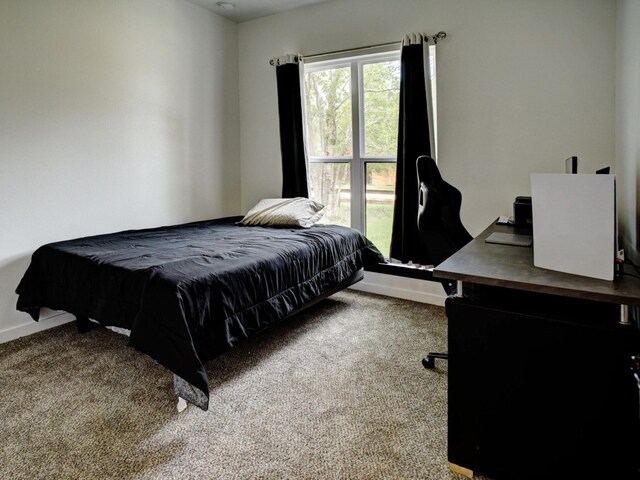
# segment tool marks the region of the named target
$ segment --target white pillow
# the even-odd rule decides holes
[[[302,197],[280,199],[279,198],[261,199],[238,223],[244,225],[283,226],[310,227],[318,221],[324,213],[324,205],[318,202]]]

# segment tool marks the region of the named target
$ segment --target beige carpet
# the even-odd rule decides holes
[[[249,340],[207,365],[212,393],[209,412],[191,406],[179,415],[172,390],[172,374],[149,358],[126,346],[127,338],[100,327],[84,335],[77,334],[73,323],[0,345],[0,479],[459,479],[464,477],[449,473],[446,454],[447,364],[441,361],[433,372],[422,369],[420,359],[429,350],[446,350],[446,321],[443,308],[347,290],[337,294],[291,320]]]

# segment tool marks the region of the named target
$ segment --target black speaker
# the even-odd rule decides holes
[[[514,225],[521,227],[532,227],[532,201],[531,197],[519,196],[515,200],[513,206],[513,211]]]

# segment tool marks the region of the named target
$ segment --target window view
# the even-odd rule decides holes
[[[339,66],[311,72],[305,74],[305,84],[307,143],[309,154],[312,160],[309,169],[311,197],[327,207],[321,222],[351,226],[350,195],[350,160],[352,156],[352,145],[353,137],[352,130],[351,75],[349,66]]]
[[[352,226],[362,231],[385,255],[389,254],[395,183],[395,167],[397,143],[399,84],[400,72],[399,51],[323,62],[306,63],[304,67],[305,115],[310,166],[310,196],[328,207],[321,222]]]
[[[372,63],[363,65],[364,129],[364,152],[366,156],[374,156],[395,158],[397,153],[400,76],[400,61],[390,61],[387,62]]]
[[[392,221],[394,198],[396,167],[396,163],[367,163],[366,168],[367,181],[366,182],[366,209],[365,213],[366,223],[366,229],[365,234],[369,240],[371,240],[385,256],[389,256],[392,225]]]
[[[306,73],[305,78],[307,137],[309,155],[313,157],[350,157],[352,153],[351,82],[349,67],[339,67]]]
[[[312,199],[316,200],[325,205],[326,209],[320,223],[326,223],[350,226],[351,222],[350,179],[350,164],[345,162],[310,162],[309,175],[311,183],[310,188],[311,192],[310,195]]]

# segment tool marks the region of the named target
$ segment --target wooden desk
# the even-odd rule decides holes
[[[479,473],[497,479],[601,478],[636,479],[640,456],[639,392],[631,368],[631,356],[640,354],[640,338],[635,322],[619,323],[620,305],[640,305],[640,281],[630,277],[608,282],[533,267],[532,248],[489,244],[483,241],[493,231],[517,232],[511,227],[494,224],[434,270],[434,276],[465,282],[465,296],[447,298],[446,309],[449,323],[448,402],[448,457],[453,470]]]
[[[530,230],[524,230],[506,225],[497,225],[495,222],[462,249],[434,269],[434,276],[442,278],[554,295],[627,305],[640,305],[640,280],[630,277],[608,281],[585,277],[539,268],[533,266],[533,249],[529,247],[520,247],[485,243],[485,238],[494,232],[525,233],[531,234]]]

